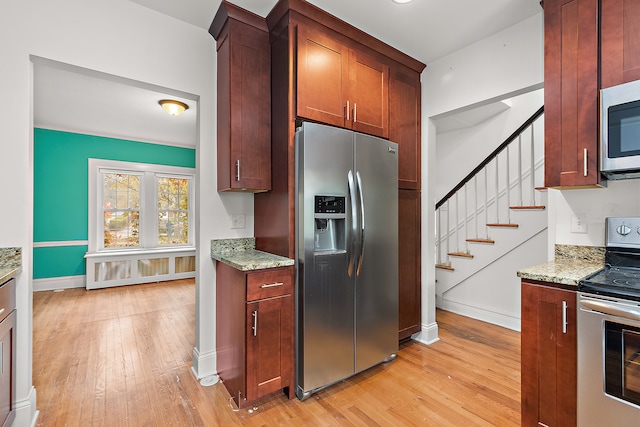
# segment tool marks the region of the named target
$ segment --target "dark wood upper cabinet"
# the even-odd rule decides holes
[[[599,185],[600,181],[598,155],[598,0],[545,0],[544,9],[545,145],[545,186],[550,187],[586,187]]]
[[[347,47],[318,30],[314,31],[304,26],[299,26],[297,33],[298,37],[297,64],[297,116],[319,122],[341,127],[346,127],[346,87],[348,83],[348,58],[349,52]]]
[[[601,87],[605,88],[640,79],[640,2],[636,0],[601,0]]]
[[[387,138],[389,133],[388,122],[388,103],[389,67],[371,56],[349,46],[318,27],[307,25],[297,25],[297,116],[301,118],[355,130],[361,132]]]
[[[263,18],[223,0],[208,32],[217,40],[217,177],[218,191],[242,191],[259,192],[271,190],[271,148],[270,46],[266,23]]]
[[[398,160],[399,166],[398,170],[399,188],[420,190],[421,186],[421,92],[420,73],[403,67],[391,67],[389,86],[389,140],[398,143]]]
[[[349,109],[348,118],[351,122],[351,128],[356,131],[374,135],[385,138],[389,138],[389,66],[373,57],[355,49],[349,49],[349,89],[348,93]]]

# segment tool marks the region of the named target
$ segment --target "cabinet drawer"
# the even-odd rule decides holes
[[[11,311],[15,309],[16,305],[15,300],[15,292],[16,283],[15,279],[11,279],[3,284],[0,288],[0,321],[6,317]]]
[[[284,269],[271,269],[262,271],[258,273],[251,273],[247,274],[247,301],[251,301],[290,294],[293,292],[292,268],[286,268]]]

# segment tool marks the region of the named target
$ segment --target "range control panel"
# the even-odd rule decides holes
[[[607,247],[617,247],[640,248],[640,217],[610,217],[606,219],[606,232],[605,239]]]
[[[341,196],[325,196],[315,195],[315,213],[326,214],[342,214],[346,213],[345,208],[345,197]]]

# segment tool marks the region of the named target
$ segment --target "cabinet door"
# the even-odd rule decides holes
[[[416,72],[402,68],[398,65],[391,68],[389,87],[389,140],[398,144],[398,170],[399,188],[420,190],[421,182],[421,123],[420,119],[421,109],[421,90],[420,75]]]
[[[349,92],[348,97],[351,113],[346,114],[352,119],[347,121],[347,127],[351,126],[353,130],[385,138],[389,137],[389,67],[376,59],[352,48],[349,52]]]
[[[398,202],[399,212],[399,233],[398,237],[399,243],[399,340],[407,338],[421,330],[421,276],[420,259],[421,255],[420,248],[421,222],[420,211],[420,192],[416,190],[399,190],[399,198]]]
[[[640,79],[640,3],[636,0],[601,0],[601,87],[605,88]]]
[[[348,82],[348,59],[349,51],[343,44],[333,39],[323,32],[300,25],[297,31],[298,41],[297,50],[297,116],[319,122],[337,126],[344,127],[347,112],[346,101],[346,90],[345,86]]]
[[[217,146],[218,150],[218,167],[217,178],[219,191],[266,191],[271,189],[271,154],[270,53],[268,33],[252,26],[230,18],[227,26],[229,32],[218,35],[218,108]]]
[[[599,183],[598,158],[598,61],[597,22],[598,0],[545,0],[544,5],[545,58],[544,63],[545,91],[545,183],[546,187],[563,187],[594,186]]]
[[[577,421],[577,359],[576,296],[575,292],[538,285],[522,281],[521,340],[522,426],[575,426]]]
[[[294,327],[292,299],[291,295],[282,297],[262,300],[247,304],[246,320],[247,330],[247,365],[246,369],[247,381],[247,400],[251,401],[291,385],[290,379],[293,371],[293,353],[292,336]]]
[[[16,313],[14,309],[0,324],[0,425],[11,425],[12,421],[15,416],[14,408],[15,392],[15,337]]]

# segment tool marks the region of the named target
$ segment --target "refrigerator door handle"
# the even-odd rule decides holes
[[[358,191],[361,218],[360,219],[360,252],[358,261],[357,265],[356,276],[359,276],[363,260],[364,252],[365,230],[365,208],[363,195],[362,182],[359,172],[356,172],[357,187]]]
[[[356,246],[357,224],[357,209],[356,190],[354,178],[352,170],[349,170],[347,177],[348,182],[349,196],[351,203],[351,214],[350,241],[350,245],[348,269],[348,276],[352,277],[355,272],[355,256]]]

